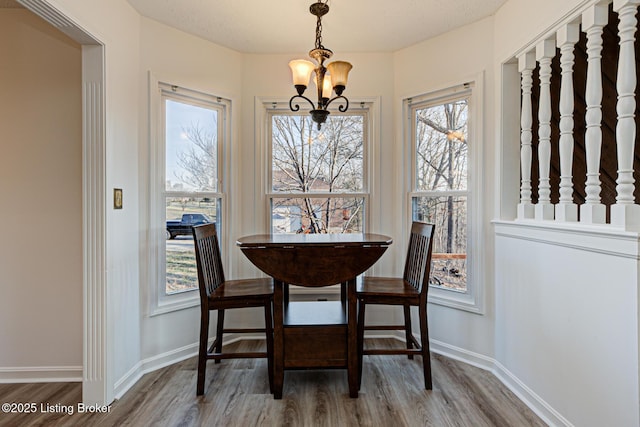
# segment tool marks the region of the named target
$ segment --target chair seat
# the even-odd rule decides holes
[[[420,292],[405,280],[401,278],[371,277],[364,277],[357,282],[356,291],[358,298],[375,297],[380,297],[403,298],[412,299],[419,298]]]
[[[259,300],[272,297],[274,288],[272,278],[256,278],[254,279],[248,279],[228,280],[224,282],[209,295],[209,301],[214,302],[221,300],[244,300],[248,299]]]

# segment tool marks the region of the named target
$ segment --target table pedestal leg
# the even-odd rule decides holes
[[[273,384],[274,399],[281,399],[282,395],[284,374],[284,356],[283,305],[283,286],[285,286],[283,282],[274,279],[274,361]]]
[[[356,279],[354,278],[349,280],[347,284],[348,310],[348,329],[347,333],[348,337],[347,350],[347,364],[348,376],[349,394],[351,398],[357,398],[359,386],[358,381],[358,365],[357,342],[357,309],[356,286]]]

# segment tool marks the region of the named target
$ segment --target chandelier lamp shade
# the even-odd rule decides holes
[[[330,63],[325,67],[324,62],[332,57],[333,52],[322,45],[322,27],[321,18],[330,11],[327,2],[318,1],[312,4],[309,9],[311,14],[317,17],[315,47],[309,52],[309,56],[316,61],[317,65],[305,59],[292,60],[289,64],[297,94],[290,98],[289,104],[291,111],[299,111],[300,107],[296,100],[303,99],[310,103],[312,109],[310,113],[313,121],[316,122],[319,130],[329,114],[328,107],[333,101],[338,100],[343,103],[337,107],[340,112],[346,112],[349,106],[349,101],[342,94],[346,87],[349,72],[353,66],[348,62],[342,61],[335,61]],[[315,82],[317,90],[317,103],[303,95],[309,84],[313,72],[315,76]],[[331,97],[334,91],[336,96]]]

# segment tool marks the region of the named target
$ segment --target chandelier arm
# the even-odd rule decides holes
[[[345,112],[348,110],[349,106],[349,101],[345,96],[339,95],[329,100],[325,105],[325,109],[334,101],[340,99],[342,99],[344,103],[343,105],[339,105],[338,110],[341,112]]]
[[[315,107],[314,103],[308,98],[302,95],[295,95],[290,98],[289,105],[291,111],[295,112],[300,110],[300,107],[298,103],[295,104],[295,108],[293,102],[295,98],[301,98],[305,100],[311,104],[312,109],[316,108]]]

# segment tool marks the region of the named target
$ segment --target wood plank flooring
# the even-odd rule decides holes
[[[204,396],[196,397],[196,359],[192,358],[146,375],[119,400],[112,404],[108,414],[79,414],[76,407],[81,398],[81,385],[77,383],[23,384],[0,384],[0,402],[35,402],[39,410],[34,414],[14,414],[0,413],[0,426],[263,426],[545,426],[542,421],[490,373],[432,353],[433,391],[424,391],[420,357],[410,360],[403,356],[364,356],[363,380],[359,398],[349,399],[346,371],[336,370],[290,371],[285,372],[283,399],[276,400],[269,394],[266,363],[264,359],[227,360],[217,365],[210,361],[207,368],[207,382]],[[261,341],[244,341],[231,345],[234,351],[260,351],[265,347]],[[41,413],[41,403],[45,408],[72,407],[75,412]],[[399,346],[396,340],[376,340],[376,346]]]

